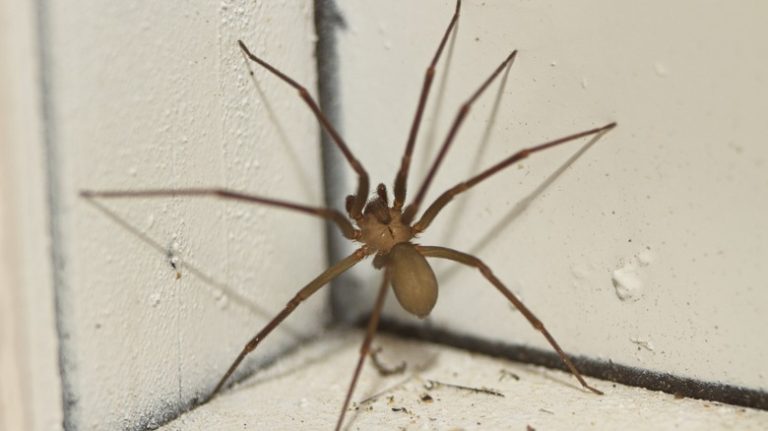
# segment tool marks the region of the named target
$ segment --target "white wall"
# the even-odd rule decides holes
[[[480,143],[498,87],[494,85],[474,108],[429,193],[428,199],[524,146],[616,121],[620,126],[591,147],[538,195],[536,190],[583,148],[586,140],[533,157],[468,192],[447,208],[420,242],[457,248],[482,257],[543,321],[567,351],[623,364],[712,381],[768,390],[767,344],[761,329],[766,324],[768,234],[768,158],[766,113],[768,62],[763,52],[765,2],[538,2],[465,0],[438,121],[430,122],[436,107],[430,105],[417,150],[416,173],[423,164],[430,128],[435,128],[435,148],[442,141],[457,107],[513,48],[518,50],[488,144]],[[453,12],[454,1],[345,2],[343,11],[348,27],[341,44],[345,136],[376,182],[393,184],[425,69]],[[439,264],[440,297],[431,319],[436,326],[509,343],[523,343],[549,349],[545,341],[476,271]],[[436,102],[446,63],[444,54],[430,101]],[[631,298],[620,300],[615,283],[637,289]],[[402,315],[392,297],[388,314]],[[421,182],[418,174],[409,183],[412,193]],[[371,277],[370,292],[378,281]]]
[[[324,268],[322,222],[303,215],[245,204],[193,198],[100,200],[91,203],[77,196],[80,190],[167,188],[217,186],[317,205],[322,204],[316,122],[294,91],[257,67],[254,82],[236,42],[238,38],[310,88],[315,88],[313,11],[311,2],[279,4],[236,1],[223,3],[127,2],[96,4],[89,2],[50,3],[47,48],[51,61],[52,143],[56,165],[54,196],[60,241],[55,245],[63,257],[58,295],[65,390],[70,403],[65,417],[79,429],[122,429],[153,424],[211,390],[247,340],[284,306],[296,291]],[[305,335],[317,332],[325,318],[322,292],[272,335],[253,357],[252,366],[270,359]],[[180,267],[178,280],[170,260]]]

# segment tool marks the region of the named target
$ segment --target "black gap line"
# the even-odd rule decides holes
[[[58,126],[55,120],[55,90],[52,84],[52,56],[51,47],[54,46],[51,33],[50,1],[44,0],[37,0],[35,4],[36,14],[35,21],[38,43],[36,55],[38,59],[40,100],[38,101],[42,127],[41,132],[46,176],[45,182],[48,211],[49,258],[51,263],[53,296],[56,329],[58,340],[58,364],[61,386],[62,416],[62,428],[66,431],[77,430],[78,399],[75,389],[77,376],[77,365],[73,360],[75,356],[71,340],[72,293],[66,275],[65,239],[62,226],[63,222],[61,179],[58,132]]]
[[[346,29],[346,23],[335,0],[315,0],[315,26],[317,34],[316,55],[317,69],[318,103],[321,110],[338,131],[343,135],[341,82],[337,36]],[[346,180],[348,169],[346,161],[327,133],[320,128],[320,137],[324,199],[326,207],[344,210],[340,205],[350,188]],[[348,271],[330,282],[330,307],[333,321],[352,323],[359,315],[359,308],[352,305],[360,303],[359,289],[360,281]],[[337,226],[330,222],[325,224],[327,257],[329,266],[350,254],[352,250],[350,242],[341,236]]]
[[[603,361],[581,356],[571,356],[572,361],[582,374],[600,379],[651,390],[660,391],[677,396],[699,399],[764,410],[768,410],[768,392],[732,385],[711,382],[638,368],[607,361]],[[388,318],[381,318],[380,331],[409,339],[421,340],[462,349],[522,363],[538,365],[553,369],[567,370],[555,352],[512,343],[501,343],[469,335],[457,334],[444,329],[404,323]],[[358,323],[361,328],[365,326],[367,318]]]

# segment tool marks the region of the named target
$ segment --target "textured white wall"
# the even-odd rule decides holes
[[[479,1],[465,0],[438,120],[431,122],[447,57],[442,59],[416,153],[415,172],[420,172],[431,128],[439,145],[458,106],[512,49],[519,49],[487,144],[480,144],[499,85],[493,86],[474,108],[429,193],[428,201],[449,187],[523,147],[618,120],[620,126],[599,140],[538,195],[537,190],[586,144],[586,140],[533,157],[482,184],[451,204],[420,242],[453,247],[482,257],[543,321],[567,351],[624,364],[720,382],[768,390],[768,348],[762,332],[768,301],[766,261],[768,254],[768,158],[766,113],[768,62],[763,54],[765,2],[569,2]],[[393,183],[425,69],[453,12],[454,1],[344,2],[343,13],[348,27],[341,44],[345,136],[376,182]],[[522,343],[549,349],[545,341],[476,271],[436,264],[442,290],[431,320],[434,325],[499,341]],[[390,314],[398,313],[394,297],[389,298]],[[411,192],[420,184],[421,175],[410,180]]]
[[[59,310],[62,331],[64,380],[70,402],[67,418],[80,429],[128,429],[153,423],[211,389],[245,343],[304,284],[325,267],[322,222],[303,215],[245,204],[198,198],[96,200],[95,204],[78,197],[78,190],[165,188],[217,186],[317,205],[321,204],[317,128],[313,118],[294,91],[257,67],[255,83],[235,40],[243,39],[249,46],[313,90],[315,83],[313,4],[309,2],[195,2],[189,3],[140,1],[96,4],[90,2],[50,3],[48,35],[53,126],[52,143],[57,160],[56,215],[64,264],[60,269]],[[253,357],[252,365],[269,359],[297,341],[300,335],[316,332],[324,318],[322,292],[279,328]],[[177,279],[171,261],[178,265],[181,277]]]

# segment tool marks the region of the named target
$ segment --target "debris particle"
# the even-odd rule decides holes
[[[638,346],[638,349],[643,348],[646,350],[653,352],[655,351],[655,348],[653,344],[649,339],[645,339],[638,337],[630,337],[630,341]]]
[[[370,354],[371,360],[374,366],[377,370],[380,376],[385,377],[393,375],[401,374],[405,372],[407,365],[405,361],[403,361],[395,367],[389,367],[383,364],[380,360],[378,354],[382,351],[382,347],[376,347]]]
[[[637,273],[637,267],[633,264],[629,263],[614,271],[612,275],[612,283],[615,289],[617,297],[622,301],[628,301],[635,302],[640,300],[642,296],[644,286],[642,281]]]
[[[510,371],[501,368],[500,372],[499,381],[506,380],[504,379],[511,378],[515,380],[515,381],[519,381],[520,377],[516,374]]]
[[[445,383],[433,380],[427,380],[427,384],[425,384],[425,389],[430,390],[439,387],[445,387],[477,393],[484,394],[501,397],[504,397],[504,394],[496,390],[483,387],[477,388],[460,385]]]

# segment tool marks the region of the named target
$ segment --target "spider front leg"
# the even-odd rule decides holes
[[[455,10],[451,20],[442,38],[435,54],[431,62],[426,71],[416,111],[409,134],[405,151],[401,160],[401,165],[396,177],[394,185],[394,201],[393,208],[400,211],[406,198],[406,191],[408,174],[413,152],[421,121],[434,77],[436,65],[441,55],[450,34],[455,27],[459,17],[461,5],[461,0],[457,0]]]
[[[309,206],[302,204],[280,200],[219,188],[187,188],[185,189],[155,189],[133,190],[104,190],[98,191],[86,190],[80,191],[80,196],[86,199],[99,198],[158,198],[183,196],[194,197],[214,197],[223,199],[236,200],[286,209],[323,218],[336,224],[347,239],[358,239],[359,231],[339,212],[330,208]]]
[[[447,152],[451,146],[462,124],[469,113],[472,106],[504,69],[512,65],[517,55],[517,50],[513,50],[494,70],[471,96],[462,104],[457,113],[439,151],[413,201],[405,208],[402,218],[405,223],[410,223],[418,211],[422,202],[431,183]]]
[[[298,91],[299,95],[313,113],[323,129],[328,133],[334,142],[358,176],[358,188],[350,209],[350,215],[353,219],[357,220],[362,217],[362,211],[367,199],[369,190],[369,178],[367,172],[360,162],[355,158],[348,146],[327,117],[325,115],[307,89],[281,71],[264,60],[253,54],[241,40],[238,40],[238,44],[246,57],[263,67],[283,81]]]
[[[366,255],[366,251],[365,247],[361,247],[349,256],[333,265],[300,290],[287,304],[281,312],[275,317],[259,332],[247,343],[220,380],[215,388],[204,402],[207,402],[215,396],[223,387],[226,382],[246,356],[256,348],[264,338],[298,307],[298,305],[308,298],[323,286],[362,260]]]
[[[448,248],[435,246],[417,246],[417,250],[423,255],[427,257],[434,257],[446,259],[458,262],[478,269],[487,280],[492,284],[522,313],[532,326],[544,336],[557,353],[562,361],[583,387],[599,395],[603,395],[603,392],[589,385],[567,355],[561,348],[540,320],[507,288],[503,284],[481,260],[471,255]]]
[[[449,189],[438,197],[427,209],[419,220],[413,226],[414,231],[419,232],[423,232],[431,223],[438,214],[454,197],[495,174],[534,153],[548,149],[552,147],[576,140],[580,138],[593,135],[595,140],[599,138],[604,133],[616,127],[617,123],[613,122],[604,126],[588,130],[563,137],[521,150],[504,160],[494,165],[477,175]]]

